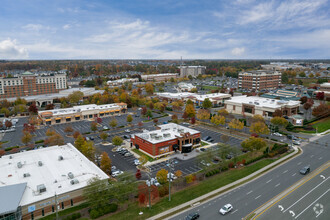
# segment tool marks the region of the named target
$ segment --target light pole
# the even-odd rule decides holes
[[[172,179],[172,175],[175,175],[172,173],[174,169],[174,165],[173,160],[169,160],[169,170],[168,174],[169,186],[169,201],[171,201],[171,184],[173,177]]]
[[[153,185],[153,182],[151,180],[151,175],[150,171],[147,171],[148,179],[147,181],[146,179],[146,183],[148,187],[149,199],[149,209],[151,209],[151,195],[150,188],[152,183]]]

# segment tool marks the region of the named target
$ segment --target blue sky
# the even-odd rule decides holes
[[[185,59],[301,59],[330,59],[330,5],[328,0],[289,0],[283,1],[277,0],[269,1],[247,0],[140,0],[133,1],[125,0],[94,1],[90,0],[2,0],[0,8],[0,59],[180,59],[181,55]]]

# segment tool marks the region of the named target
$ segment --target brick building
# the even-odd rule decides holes
[[[200,144],[201,136],[200,132],[196,130],[172,123],[171,123],[158,126],[156,130],[133,135],[131,139],[133,145],[138,149],[142,151],[151,157],[155,158],[170,154],[174,151],[179,151],[183,153],[187,153],[191,151],[193,147]]]
[[[196,77],[199,75],[204,75],[206,70],[206,67],[204,66],[182,66],[178,67],[180,68],[180,77],[186,77],[191,76],[195,78]]]
[[[27,96],[37,95],[44,94],[57,93],[62,90],[67,89],[67,81],[65,73],[52,73],[36,74],[29,72],[24,72],[24,73],[16,75],[12,77],[0,77],[0,98],[22,97]]]
[[[145,75],[141,75],[141,79],[145,81],[170,81],[172,77],[174,79],[175,79],[179,76],[175,73],[163,73],[159,74],[153,74]]]
[[[3,156],[0,160],[0,219],[20,219],[27,220],[40,218],[56,212],[55,199],[55,195],[57,195],[58,206],[60,210],[66,209],[79,204],[84,201],[82,196],[84,188],[88,185],[88,181],[93,178],[106,179],[109,177],[101,169],[88,159],[71,144],[70,143],[60,146],[55,146]]]
[[[238,87],[242,89],[252,89],[260,91],[260,90],[267,89],[272,89],[279,88],[281,84],[281,73],[276,71],[258,70],[254,70],[256,71],[241,72],[238,76]]]

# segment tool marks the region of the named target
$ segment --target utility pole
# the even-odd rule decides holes
[[[149,209],[151,209],[151,195],[150,188],[152,183],[151,180],[151,174],[149,171],[147,172],[148,178],[149,180],[146,181],[147,187],[148,185],[149,200]]]
[[[170,159],[169,162],[169,171],[168,175],[169,185],[169,201],[171,201],[171,189],[172,175],[175,175],[173,174],[172,173],[174,169],[174,165],[173,160]]]
[[[58,217],[58,206],[57,195],[55,191],[55,201],[56,215],[56,220],[60,219]]]

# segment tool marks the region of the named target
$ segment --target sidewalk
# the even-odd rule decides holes
[[[175,213],[176,215],[186,211],[186,209],[191,208],[189,207],[194,207],[197,205],[202,205],[203,203],[207,203],[207,200],[212,198],[218,194],[222,192],[227,194],[227,190],[236,185],[243,183],[243,182],[249,180],[250,183],[250,181],[254,181],[256,176],[260,177],[258,175],[265,171],[269,169],[273,169],[279,164],[290,157],[292,157],[290,160],[294,158],[294,157],[291,156],[295,156],[299,151],[297,147],[294,147],[294,152],[272,163],[253,173],[241,179],[231,183],[218,189],[208,193],[204,195],[185,203],[177,206],[174,208],[168,210],[152,217],[148,218],[148,220],[163,219],[163,216],[165,216],[169,215],[174,212],[176,212],[179,210],[184,209],[178,213]],[[170,217],[164,219],[169,219],[173,217],[172,215],[171,217]],[[267,171],[268,172],[271,170]],[[235,188],[231,189],[232,190]]]

